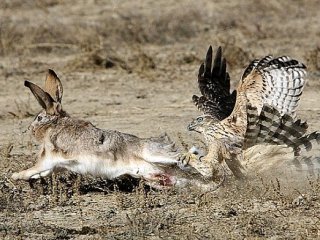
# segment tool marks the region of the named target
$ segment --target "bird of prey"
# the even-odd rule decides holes
[[[306,135],[308,124],[296,118],[296,111],[305,84],[306,70],[305,65],[287,56],[277,57],[268,56],[252,61],[245,70],[236,91],[230,92],[230,79],[226,67],[226,61],[222,56],[221,46],[218,49],[212,65],[212,47],[210,46],[206,56],[205,63],[201,64],[198,77],[198,81],[201,97],[193,96],[193,100],[197,106],[204,114],[193,120],[188,126],[188,130],[202,133],[206,141],[208,152],[200,161],[196,158],[190,156],[182,160],[182,165],[188,165],[198,170],[204,178],[211,179],[220,170],[219,165],[224,161],[237,178],[243,178],[247,175],[241,163],[244,150],[257,144],[268,144],[285,145],[294,149],[295,156],[299,155],[301,149],[310,150],[315,141],[320,142],[320,133],[316,132]]]

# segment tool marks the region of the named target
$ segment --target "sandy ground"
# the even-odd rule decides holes
[[[248,164],[255,162],[248,182],[238,182],[230,178],[217,192],[204,192],[197,189],[176,189],[157,191],[147,188],[139,180],[130,179],[110,181],[67,173],[56,174],[49,178],[31,182],[14,182],[9,179],[11,173],[34,165],[37,146],[28,133],[27,129],[33,118],[40,109],[30,92],[22,85],[25,78],[41,85],[48,68],[55,69],[64,85],[64,107],[72,116],[90,121],[101,128],[114,129],[144,137],[153,136],[166,132],[178,142],[201,145],[201,136],[186,131],[187,123],[198,114],[191,101],[192,94],[198,93],[196,81],[197,71],[209,45],[223,47],[234,88],[243,69],[252,59],[269,54],[280,55],[289,55],[305,63],[308,68],[308,83],[303,94],[298,116],[308,121],[310,131],[320,129],[319,117],[320,113],[320,41],[320,2],[315,0],[257,1],[132,1],[64,1],[54,0],[30,2],[14,0],[0,2],[0,173],[0,239],[223,239],[305,239],[320,238],[320,185],[318,164],[319,150],[311,153],[315,167],[312,171],[298,170],[290,163],[291,153],[281,148],[254,148],[246,153]]]

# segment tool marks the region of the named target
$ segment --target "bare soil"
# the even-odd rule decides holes
[[[299,171],[287,163],[292,153],[282,148],[254,148],[246,153],[248,163],[255,162],[247,182],[238,182],[231,178],[216,192],[204,192],[198,189],[176,189],[157,191],[144,186],[143,182],[135,179],[123,179],[111,181],[68,173],[60,173],[48,178],[30,182],[14,182],[9,179],[12,173],[32,166],[36,160],[37,146],[26,131],[34,116],[40,109],[30,92],[22,85],[25,78],[41,85],[48,68],[55,69],[64,85],[64,108],[73,116],[91,121],[100,128],[116,129],[143,137],[154,136],[166,132],[183,146],[202,145],[200,135],[187,132],[186,127],[189,121],[199,113],[191,102],[191,96],[198,93],[196,78],[199,65],[203,59],[209,45],[223,47],[232,81],[232,87],[236,86],[243,69],[252,59],[269,54],[291,56],[305,63],[308,68],[308,83],[302,96],[298,117],[308,121],[310,130],[320,129],[319,117],[320,113],[320,41],[320,4],[318,0],[251,1],[190,1],[186,0],[150,1],[73,1],[46,0],[40,1],[5,0],[0,2],[0,203],[0,239],[249,239],[305,239],[320,238],[320,189],[319,168],[312,171]],[[319,151],[314,151],[312,158],[315,168],[320,156]]]

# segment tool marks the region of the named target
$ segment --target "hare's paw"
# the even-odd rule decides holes
[[[12,179],[16,181],[19,180],[28,180],[28,177],[27,179],[24,173],[24,171],[20,172],[14,172],[11,177]]]
[[[15,181],[20,179],[19,173],[16,172],[11,175],[11,179],[15,180]]]
[[[30,177],[32,179],[37,179],[48,176],[51,172],[51,170],[47,170],[43,171],[39,173],[35,174]]]
[[[36,179],[47,176],[52,173],[52,169],[42,170],[42,171],[35,167],[33,167],[31,168],[20,172],[16,172],[12,174],[11,178],[14,180],[23,180],[28,181],[30,178],[35,179]]]

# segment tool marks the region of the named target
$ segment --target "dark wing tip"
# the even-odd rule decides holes
[[[200,66],[199,70],[198,77],[202,77],[202,76],[204,72],[204,67],[205,69],[204,64],[203,62]]]
[[[216,54],[217,57],[218,55],[221,59],[222,55],[222,48],[220,45],[217,49]]]
[[[215,74],[219,74],[220,72],[221,67],[222,63],[222,48],[220,45],[217,49],[214,60],[213,66],[213,70]]]
[[[32,83],[26,80],[25,82],[24,80],[24,85],[25,87],[29,87],[29,89]]]
[[[209,61],[211,66],[212,57],[213,49],[212,51],[212,46],[210,45],[207,52],[206,57],[206,63],[209,63]]]
[[[212,60],[212,46],[210,46],[207,52],[205,60],[205,66],[204,77],[209,78],[211,77]]]

